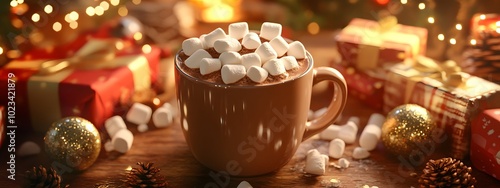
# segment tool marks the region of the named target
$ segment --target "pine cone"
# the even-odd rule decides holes
[[[418,180],[421,188],[426,188],[430,187],[435,188],[474,188],[474,184],[476,183],[476,179],[471,175],[472,169],[463,164],[460,160],[455,159],[451,158],[444,158],[437,160],[429,160],[419,180]]]
[[[168,184],[163,176],[160,175],[160,169],[153,167],[153,163],[149,163],[145,164],[141,162],[136,163],[141,167],[139,168],[135,168],[131,169],[129,173],[127,173],[127,178],[125,181],[126,186],[130,188],[144,188],[163,187],[167,187]]]
[[[26,176],[27,182],[25,186],[26,188],[30,188],[34,187],[39,188],[61,188],[61,178],[54,169],[50,168],[49,170],[40,165],[38,168],[34,166],[32,171],[28,171],[26,172]],[[63,187],[70,187],[67,185]]]
[[[464,72],[489,80],[493,82],[500,83],[500,34],[495,31],[485,32],[481,34],[480,38],[474,40],[476,43],[469,47],[469,49],[464,52],[464,61],[460,64]]]

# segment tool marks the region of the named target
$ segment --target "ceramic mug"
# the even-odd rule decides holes
[[[301,142],[325,129],[337,118],[344,108],[347,97],[347,90],[345,79],[337,70],[327,67],[313,68],[313,57],[307,52],[308,65],[303,73],[293,78],[279,82],[260,85],[232,85],[212,83],[192,76],[183,71],[181,67],[182,61],[179,50],[175,58],[175,76],[178,104],[180,111],[180,120],[185,139],[193,155],[200,163],[213,170],[225,172],[232,176],[251,176],[260,175],[276,171],[287,164],[293,156]],[[322,81],[331,81],[335,86],[334,96],[325,114],[309,122],[308,115],[313,85]]]

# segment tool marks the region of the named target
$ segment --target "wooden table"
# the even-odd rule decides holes
[[[227,178],[216,176],[217,172],[208,169],[199,164],[191,154],[186,144],[178,120],[168,128],[151,130],[144,133],[134,131],[135,139],[131,150],[127,153],[122,155],[115,153],[107,153],[103,151],[96,162],[88,169],[82,172],[67,172],[62,175],[64,184],[69,184],[73,187],[92,187],[97,184],[107,184],[120,187],[125,176],[126,169],[130,169],[130,166],[135,167],[137,162],[154,162],[157,167],[161,169],[161,174],[165,176],[169,184],[173,187],[235,187],[243,180],[250,182],[254,187],[325,187],[326,183],[332,179],[340,180],[342,187],[360,187],[364,185],[383,187],[418,187],[417,178],[410,177],[410,173],[415,172],[420,174],[422,166],[406,166],[395,157],[385,151],[381,142],[368,159],[362,160],[355,160],[351,158],[352,150],[357,144],[347,146],[344,156],[351,162],[350,167],[346,169],[339,169],[333,166],[328,167],[326,175],[320,176],[312,176],[303,172],[305,161],[305,154],[309,149],[316,148],[323,153],[327,153],[328,141],[312,138],[302,143],[293,159],[284,167],[276,173],[255,177],[231,177]],[[16,181],[9,180],[3,176],[0,180],[0,185],[21,185],[23,172],[34,166],[42,165],[49,166],[53,163],[43,152],[37,155],[23,158],[16,158]],[[348,117],[355,115],[361,118],[360,132],[367,121],[368,116],[375,111],[366,107],[354,98],[350,97],[342,119],[339,123],[344,123]],[[477,187],[498,187],[500,182],[488,175],[474,169],[473,175],[478,179]],[[313,95],[314,99],[312,105],[316,110],[328,102],[329,90],[323,93]],[[42,136],[31,134],[18,135],[17,143],[21,143],[25,140],[31,140],[37,142],[43,147]],[[1,168],[6,169],[6,157],[5,147],[2,147],[2,158]],[[437,158],[442,157],[444,154],[437,151],[430,156]],[[330,163],[336,163],[338,160],[330,159]],[[470,161],[464,161],[470,166]],[[128,127],[133,130],[133,126]]]

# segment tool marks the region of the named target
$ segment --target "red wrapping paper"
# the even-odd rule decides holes
[[[496,178],[500,180],[500,112],[500,108],[496,109],[486,110],[479,114],[478,117],[472,123],[471,133],[472,135],[470,151],[471,160],[474,166],[478,169],[487,173]]]
[[[476,39],[480,38],[481,34],[485,32],[494,31],[498,28],[500,28],[500,25],[497,25],[497,22],[500,23],[500,14],[475,14],[471,20],[471,36]]]
[[[356,18],[351,21],[346,28],[345,28],[336,36],[337,48],[343,59],[343,60],[347,65],[356,67],[363,70],[376,68],[377,67],[382,67],[387,64],[397,63],[400,62],[406,58],[411,58],[421,54],[425,54],[427,37],[427,30],[423,28],[409,26],[398,24],[388,31],[381,32],[377,31],[378,23],[374,21]]]
[[[455,88],[444,86],[440,81],[433,79],[422,73],[408,66],[403,65],[392,67],[386,78],[384,93],[384,102],[383,111],[387,113],[391,110],[400,105],[410,103],[417,104],[429,110],[436,120],[439,127],[444,129],[449,136],[452,150],[450,156],[461,159],[465,158],[469,154],[470,132],[470,126],[471,122],[479,112],[485,109],[500,107],[500,86],[496,84],[480,78],[472,76],[468,77],[463,88]]]
[[[52,50],[48,49],[34,50],[19,59],[16,65],[26,64],[26,68],[19,66],[10,67],[15,62],[12,62],[0,70],[0,79],[6,80],[7,74],[12,73],[16,75],[16,123],[21,131],[34,131],[45,132],[51,123],[63,117],[72,116],[79,116],[89,120],[99,129],[105,120],[113,115],[115,107],[127,102],[138,88],[136,84],[139,77],[135,71],[148,69],[149,75],[141,75],[143,79],[153,83],[157,80],[159,64],[160,49],[152,45],[149,53],[142,52],[141,46],[132,46],[117,52],[113,61],[135,61],[131,64],[136,65],[140,64],[146,67],[123,66],[114,68],[91,70],[70,69],[46,76],[36,76],[38,70],[31,65],[38,59],[57,59],[69,57],[81,48],[84,44],[88,43],[88,36],[65,46],[57,47]],[[6,104],[5,92],[1,95],[0,104]],[[6,85],[0,85],[1,89],[7,91]],[[53,81],[51,77],[58,77],[58,81]],[[41,89],[39,92],[33,88]],[[38,77],[45,79],[40,81]],[[44,91],[46,89],[51,92]]]
[[[350,66],[344,66],[338,63],[333,62],[332,67],[339,71],[343,75],[346,80],[347,85],[349,90],[349,94],[356,97],[364,103],[376,110],[381,110],[383,103],[383,92],[384,78],[379,74],[374,73],[370,74],[365,73]]]

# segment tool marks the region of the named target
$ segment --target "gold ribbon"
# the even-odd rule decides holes
[[[79,69],[89,70],[94,69],[113,68],[121,66],[125,66],[125,64],[112,63],[116,61],[109,61],[115,58],[115,53],[123,47],[123,43],[118,40],[91,40],[80,49],[76,54],[69,58],[53,60],[49,60],[44,62],[40,64],[38,74],[43,76],[53,74],[72,67]]]

